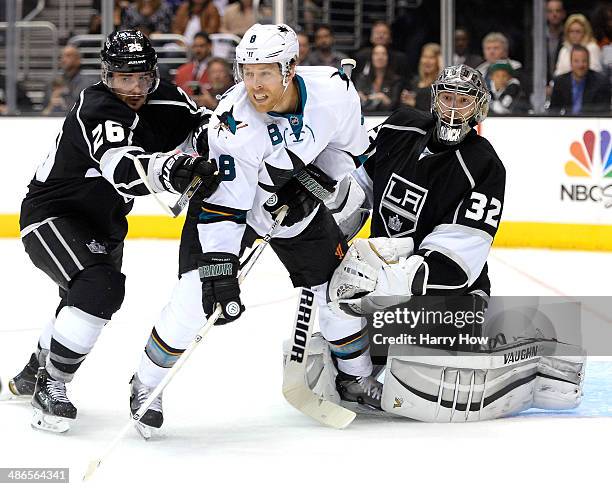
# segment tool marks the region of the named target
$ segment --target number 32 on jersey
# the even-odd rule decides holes
[[[499,221],[499,216],[501,212],[501,203],[497,198],[493,197],[489,199],[485,194],[473,191],[470,197],[470,204],[466,211],[465,217],[475,221],[482,221],[484,217],[484,223],[496,228],[498,227]]]

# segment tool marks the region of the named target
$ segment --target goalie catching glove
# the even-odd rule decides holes
[[[231,253],[211,252],[203,254],[199,264],[199,274],[202,284],[202,300],[204,312],[208,318],[212,315],[217,304],[221,304],[222,312],[216,324],[224,324],[238,319],[245,309],[240,299],[240,289],[237,276],[239,267],[239,258]]]
[[[264,205],[265,209],[275,216],[285,204],[288,208],[288,212],[281,224],[282,226],[289,227],[301,221],[311,214],[316,207],[333,193],[337,182],[331,178],[315,165],[308,165],[291,179],[274,194],[268,200]]]
[[[349,249],[341,264],[335,271],[328,285],[328,299],[332,310],[353,316],[361,316],[406,302],[412,295],[425,295],[429,267],[422,256],[413,254],[414,244],[412,238],[373,238],[371,239],[357,239]]]

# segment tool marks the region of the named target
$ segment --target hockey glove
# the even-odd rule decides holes
[[[239,265],[238,257],[230,253],[211,252],[203,254],[199,262],[199,273],[202,284],[202,301],[205,314],[209,317],[214,311],[217,304],[221,305],[222,313],[216,324],[224,324],[238,319],[245,309],[240,300],[240,289],[237,276]]]
[[[281,225],[287,227],[289,227],[301,221],[311,214],[318,205],[335,191],[336,181],[323,172],[320,168],[312,164],[306,166],[300,173],[292,178],[272,196],[268,200],[263,207],[272,214],[276,215],[282,206],[287,205],[289,210]]]
[[[203,157],[208,158],[209,154],[208,135],[208,129],[210,118],[213,112],[208,112],[203,115],[200,121],[200,125],[193,131],[192,141],[192,145],[198,155]]]
[[[194,177],[198,176],[202,178],[202,184],[197,194],[199,198],[205,198],[211,195],[217,188],[221,181],[216,162],[200,156],[193,157],[183,153],[178,153],[167,158],[163,165],[161,177],[162,185],[168,190],[173,190],[181,194],[192,181]]]

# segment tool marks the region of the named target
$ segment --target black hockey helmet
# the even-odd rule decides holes
[[[130,29],[115,31],[109,35],[101,52],[102,80],[107,87],[117,93],[127,95],[146,95],[151,93],[159,86],[159,76],[157,68],[157,55],[149,39],[140,31]],[[113,73],[140,73],[145,74],[140,82],[140,93],[121,93],[128,91],[113,78]]]

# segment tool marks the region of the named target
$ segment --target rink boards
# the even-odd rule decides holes
[[[480,133],[489,139],[507,168],[506,195],[502,222],[495,242],[496,246],[524,247],[549,247],[565,249],[612,250],[612,123],[606,118],[488,118],[479,129]],[[0,237],[15,237],[19,235],[18,216],[20,204],[37,165],[42,161],[52,146],[63,118],[0,118],[3,153],[2,163],[3,167],[2,190],[0,194]],[[130,217],[130,237],[178,238],[183,220],[165,217],[152,198],[139,198]],[[368,116],[365,123],[369,127],[380,124],[385,118]]]

